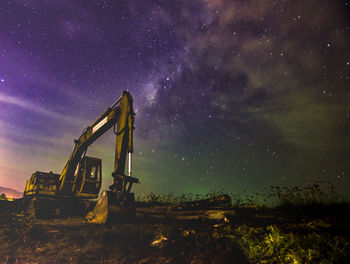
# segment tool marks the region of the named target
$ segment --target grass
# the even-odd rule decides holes
[[[136,198],[136,202],[140,205],[148,205],[146,206],[155,205],[153,206],[162,205],[181,205],[181,204],[199,200],[203,199],[207,199],[218,196],[225,195],[225,193],[221,192],[209,191],[209,192],[205,194],[195,193],[185,193],[179,194],[169,193],[165,194],[161,193],[157,193],[151,192],[146,194],[140,195]]]
[[[333,235],[329,233],[316,231],[306,233],[302,232],[287,232],[275,225],[269,225],[262,227],[254,227],[242,225],[237,227],[227,226],[216,232],[216,236],[227,239],[229,243],[238,243],[240,247],[251,263],[289,263],[293,264],[310,263],[347,263],[349,256],[350,247],[348,237],[345,236]]]
[[[233,193],[229,194],[232,200],[233,207],[246,206],[250,206],[255,205],[260,207],[285,208],[292,207],[299,208],[319,206],[323,207],[328,205],[333,206],[337,204],[349,203],[344,198],[336,192],[334,186],[329,182],[316,179],[309,181],[305,181],[301,184],[297,186],[291,187],[270,186],[265,188],[263,191],[250,194],[244,191],[245,192],[239,194]],[[225,191],[219,191],[211,190],[207,193],[184,193],[180,194],[168,193],[167,194],[150,192],[150,193],[139,195],[136,199],[139,204],[152,205],[179,205],[183,203],[194,201],[201,199],[206,199],[217,196],[226,195]]]

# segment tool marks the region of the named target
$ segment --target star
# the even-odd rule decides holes
[[[135,112],[134,149],[134,174],[141,180],[140,191],[169,192],[198,191],[202,193],[211,189],[224,189],[230,192],[258,189],[271,185],[296,183],[319,175],[344,190],[350,186],[348,154],[349,109],[348,88],[350,51],[346,48],[350,42],[349,25],[346,14],[341,5],[316,0],[304,1],[287,1],[264,1],[264,5],[256,6],[254,1],[188,1],[184,0],[174,1],[107,1],[98,0],[55,3],[51,1],[24,1],[26,6],[9,1],[0,1],[0,34],[0,155],[1,179],[11,187],[21,190],[32,170],[60,172],[73,148],[72,142],[110,106],[118,99],[122,91],[126,89],[133,95]],[[103,159],[103,189],[108,188],[112,179],[115,139],[113,132],[109,130],[89,148],[87,154]],[[183,182],[201,182],[187,187]],[[214,181],[201,177],[209,174]],[[337,174],[343,183],[340,187]]]

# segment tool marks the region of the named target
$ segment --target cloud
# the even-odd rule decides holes
[[[78,119],[74,117],[69,117],[69,116],[57,113],[41,106],[36,103],[31,102],[23,99],[23,98],[7,95],[3,93],[0,93],[0,103],[8,104],[13,105],[38,114],[61,121],[67,122],[73,124],[81,123],[81,119]]]

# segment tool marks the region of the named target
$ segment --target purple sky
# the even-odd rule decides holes
[[[349,175],[350,133],[350,95],[349,91],[350,61],[349,43],[350,30],[348,1],[237,0],[153,1],[99,1],[45,0],[39,1],[18,0],[0,2],[0,185],[22,190],[26,180],[35,170],[60,172],[73,147],[73,140],[128,88],[135,100],[136,117],[134,174],[142,183],[135,188],[137,192],[203,192],[213,189],[234,192],[258,190],[270,185],[293,185],[315,178],[329,181],[343,193],[350,185]],[[110,184],[113,163],[114,139],[113,133],[109,132],[90,147],[88,154],[103,159],[104,189]]]

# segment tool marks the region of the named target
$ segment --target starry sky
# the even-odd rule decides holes
[[[122,0],[115,1],[88,0],[0,0],[0,185],[23,191],[26,179],[36,170],[60,173],[73,147],[73,140],[127,89],[134,96],[135,119],[133,175],[140,179],[141,184],[134,187],[136,193],[154,192],[175,193],[220,190],[236,193],[244,191],[260,191],[268,185],[293,186],[306,180],[317,179],[329,181],[343,194],[350,186],[350,95],[349,91],[350,65],[350,1],[338,0]],[[111,184],[115,141],[113,132],[109,131],[89,148],[87,155],[99,157],[103,160],[103,189]]]

